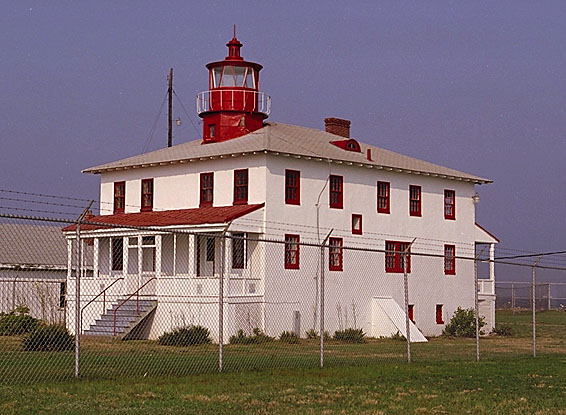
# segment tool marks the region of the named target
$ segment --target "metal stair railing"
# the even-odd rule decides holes
[[[114,281],[107,287],[103,290],[86,304],[81,310],[80,317],[81,333],[82,335],[83,329],[82,323],[83,321],[83,311],[100,296],[103,295],[103,314],[105,313],[106,309],[105,305],[106,301],[106,291],[119,281],[124,279],[122,276]]]
[[[124,300],[114,309],[113,316],[113,336],[116,336],[116,319],[117,313],[121,306],[123,305],[130,299],[135,295],[136,295],[136,314],[139,314],[139,294],[142,289],[152,281],[158,279],[155,277],[153,277],[147,281],[133,293],[130,295]]]

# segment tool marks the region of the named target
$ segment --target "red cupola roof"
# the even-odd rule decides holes
[[[222,141],[239,137],[263,127],[263,120],[269,116],[271,98],[264,93],[259,91],[259,75],[262,65],[244,60],[240,53],[242,45],[236,37],[234,32],[234,37],[226,44],[229,54],[224,60],[208,63],[206,66],[209,71],[209,90],[197,94],[197,110],[203,121],[203,144]]]

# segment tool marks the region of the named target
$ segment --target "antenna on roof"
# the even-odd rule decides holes
[[[234,24],[233,27],[233,37],[236,38],[236,24]]]
[[[168,79],[168,147],[172,147],[172,131],[173,125],[172,127],[173,121],[172,109],[173,87],[173,68],[170,68]]]

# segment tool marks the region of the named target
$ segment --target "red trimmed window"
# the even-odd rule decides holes
[[[408,316],[411,322],[415,323],[414,316],[414,306],[413,304],[409,304],[408,307]]]
[[[410,244],[406,242],[390,241],[385,241],[385,248],[386,252],[385,255],[385,271],[392,273],[404,273],[404,262],[405,252]],[[411,273],[410,248],[407,257],[407,273]]]
[[[248,204],[248,169],[243,169],[241,170],[234,170],[234,204]]]
[[[358,214],[352,214],[352,233],[355,234],[361,235],[362,233],[362,215]]]
[[[151,179],[143,179],[141,183],[141,211],[152,211],[153,207],[153,195],[154,189],[153,182],[153,178]]]
[[[436,323],[439,324],[444,324],[443,315],[443,305],[441,304],[437,304],[436,307]]]
[[[299,269],[299,235],[285,234],[285,269]]]
[[[343,242],[343,238],[329,238],[329,271],[343,271],[343,248],[342,250]]]
[[[290,170],[285,170],[285,203],[287,204],[300,205],[300,171]]]
[[[390,182],[385,182],[377,181],[377,209],[378,213],[385,213],[390,214]]]
[[[455,220],[455,191],[453,190],[444,190],[444,215],[445,219]]]
[[[410,216],[416,216],[421,217],[421,186],[411,185],[409,187],[409,212]]]
[[[114,182],[114,196],[113,213],[124,213],[125,209],[125,182],[124,181],[120,182]]]
[[[335,175],[330,175],[330,183],[329,192],[330,208],[343,209],[343,177]]]
[[[200,178],[200,206],[203,207],[208,206],[212,206],[213,202],[213,190],[214,180],[213,173],[211,172],[209,173],[201,173]]]
[[[245,268],[245,238],[244,240],[245,234],[243,233],[234,233],[232,240],[232,268],[237,269],[241,269]]]
[[[455,245],[444,245],[444,271],[446,275],[455,275],[456,271],[455,270]]]

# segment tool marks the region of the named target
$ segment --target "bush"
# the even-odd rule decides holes
[[[349,343],[365,343],[365,334],[362,329],[356,329],[350,328],[340,331],[336,331],[334,335],[335,340],[344,342]]]
[[[27,334],[34,331],[39,326],[40,320],[29,315],[30,311],[28,307],[20,305],[8,314],[0,314],[0,336],[7,336]]]
[[[230,337],[228,341],[232,344],[258,344],[273,341],[273,338],[264,334],[259,328],[253,328],[253,334],[248,336],[242,330],[238,330],[237,334]]]
[[[210,334],[209,330],[202,326],[196,325],[198,326],[183,327],[170,332],[165,333],[158,338],[158,344],[168,346],[191,346],[211,343]]]
[[[283,331],[279,337],[280,341],[291,344],[295,344],[299,343],[299,338],[297,334],[295,332]]]
[[[476,333],[475,312],[473,308],[465,309],[458,307],[450,321],[446,326],[442,335],[456,337],[475,337]],[[486,324],[483,318],[480,315],[479,322],[480,334],[484,334],[481,330]]]
[[[512,336],[513,334],[513,330],[510,324],[501,324],[499,325],[495,325],[497,326],[493,329],[493,333],[500,336]]]
[[[306,332],[306,338],[309,339],[320,339],[319,333],[313,329],[311,329]],[[324,331],[324,341],[332,339],[328,331]]]
[[[67,331],[66,327],[58,325],[40,325],[32,332],[27,335],[22,339],[22,344],[25,351],[62,351],[73,350],[74,346],[74,337]]]

